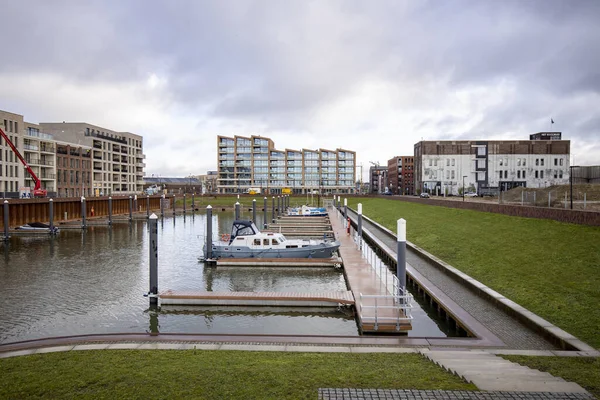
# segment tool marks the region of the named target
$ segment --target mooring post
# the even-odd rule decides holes
[[[397,221],[397,276],[399,283],[399,291],[398,295],[404,295],[406,286],[406,220],[402,218]]]
[[[277,196],[277,215],[279,219],[281,216],[281,196]]]
[[[239,220],[240,218],[240,205],[239,201],[235,203],[235,220]]]
[[[272,223],[275,223],[275,198],[273,195],[272,200]]]
[[[161,210],[161,218],[164,218],[164,210],[165,196],[163,193],[161,196],[160,212]]]
[[[9,204],[8,200],[5,200],[4,203],[4,240],[7,241],[9,240]]]
[[[341,208],[341,196],[338,195],[337,198],[337,205],[338,209]]]
[[[263,228],[266,229],[268,225],[267,220],[267,198],[265,195],[264,200],[263,211],[264,217],[263,224]]]
[[[138,194],[134,195],[134,208],[135,212],[138,212],[139,211],[137,199],[137,195]]]
[[[108,201],[108,217],[109,219],[108,224],[111,225],[112,225],[112,217],[113,207],[112,198],[113,197],[109,196]]]
[[[357,228],[358,239],[359,245],[359,249],[363,250],[362,249],[362,203],[358,203],[358,209]]]
[[[348,218],[347,215],[347,198],[344,198],[344,219],[346,222]]]
[[[82,229],[85,229],[86,227],[86,200],[84,196],[81,196],[81,209],[82,225]]]
[[[53,222],[54,218],[54,209],[53,198],[49,199],[49,229],[51,234],[54,233],[54,226]]]
[[[177,215],[176,214],[176,196],[177,195],[173,194],[173,216]]]
[[[551,192],[549,192],[548,195],[548,207],[551,207]]]
[[[206,209],[207,225],[206,230],[207,228],[206,235],[206,260],[208,260],[212,259],[212,206],[208,205]]]
[[[524,204],[524,191],[522,191],[521,194],[521,206],[525,205]]]
[[[183,197],[183,214],[186,214],[186,195],[184,192]]]
[[[150,239],[149,254],[150,258],[149,262],[150,268],[150,274],[149,297],[151,305],[156,305],[158,302],[158,247],[157,242],[158,234],[157,236],[158,228],[158,217],[154,213],[149,217]]]
[[[129,196],[129,220],[131,223],[132,219],[132,211],[133,209],[132,196]]]
[[[191,204],[192,212],[196,211],[195,210],[195,193],[192,193],[192,202]]]
[[[150,195],[147,195],[146,208],[147,218],[151,217],[150,216]]]
[[[256,199],[253,199],[252,206],[252,214],[253,216],[252,221],[256,223]]]

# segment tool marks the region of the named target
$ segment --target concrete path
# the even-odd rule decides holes
[[[491,391],[545,392],[570,393],[587,393],[582,387],[573,382],[568,382],[559,377],[555,377],[548,373],[525,367],[484,351],[440,351],[422,350],[421,353],[436,364],[447,370],[476,385],[480,390]]]
[[[438,390],[415,390],[407,389],[403,390],[383,389],[354,389],[348,388],[340,389],[323,388],[318,390],[318,399],[321,400],[447,400],[451,399],[472,400],[522,400],[526,399],[535,400],[583,400],[594,399],[593,395],[586,393],[574,393],[522,392],[489,392]]]

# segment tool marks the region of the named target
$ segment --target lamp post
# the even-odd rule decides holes
[[[462,199],[463,203],[465,199],[465,185],[464,181],[467,176],[463,176],[462,179]]]

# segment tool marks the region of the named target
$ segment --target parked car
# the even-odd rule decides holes
[[[384,192],[383,195],[385,195],[389,196],[393,195],[392,192],[388,191],[389,192]]]
[[[469,193],[465,193],[465,197],[476,197],[478,196],[477,193],[473,192],[467,192]]]
[[[429,194],[425,192],[424,192],[420,194],[420,197],[423,198],[430,198]]]

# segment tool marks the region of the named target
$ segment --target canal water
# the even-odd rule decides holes
[[[148,292],[149,268],[148,230],[146,220],[116,223],[112,226],[90,226],[85,231],[62,229],[58,237],[38,236],[13,236],[8,243],[0,244],[0,343],[4,343],[56,336],[91,334],[157,332],[170,333],[330,335],[359,336],[357,325],[350,310],[265,307],[161,307],[157,311],[149,309],[148,299],[142,295]],[[189,291],[300,291],[305,292],[347,290],[343,274],[333,268],[293,268],[206,267],[199,259],[205,238],[206,214],[159,218],[158,240],[159,290]],[[409,336],[442,337],[449,335],[442,322],[428,316],[425,308],[414,309],[415,321]],[[229,232],[234,216],[229,212],[217,212],[212,226],[219,226],[219,234]]]

